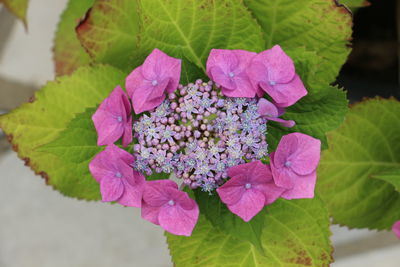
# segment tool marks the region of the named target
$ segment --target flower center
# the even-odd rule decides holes
[[[134,155],[136,159],[135,169],[150,175],[154,172],[174,173],[178,179],[182,179],[184,184],[194,189],[200,186],[203,191],[210,192],[222,184],[228,176],[226,171],[229,167],[260,159],[268,155],[266,137],[266,119],[259,116],[256,98],[229,98],[221,95],[220,90],[213,82],[204,83],[200,80],[186,86],[180,85],[175,93],[169,97],[148,116],[144,115],[133,123],[134,137],[138,139],[138,144],[134,146]]]
[[[120,172],[116,172],[118,173],[115,173],[115,177],[120,178],[122,177],[122,174]]]
[[[232,72],[228,72],[230,73],[228,74],[230,78],[232,78],[236,75]]]
[[[276,85],[276,82],[274,81],[269,81],[269,84],[272,86]]]
[[[118,122],[122,122],[123,119],[122,116],[118,116],[117,119]]]
[[[290,167],[292,165],[291,161],[287,161],[283,164],[287,167]]]
[[[151,82],[152,86],[157,86],[158,85],[158,81],[156,80],[154,80]]]
[[[171,199],[171,200],[168,201],[168,205],[173,206],[175,205],[175,201]]]
[[[246,183],[245,186],[246,189],[249,189],[253,186],[249,183]]]

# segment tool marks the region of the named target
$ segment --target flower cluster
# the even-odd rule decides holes
[[[204,83],[198,79],[195,84],[190,84],[186,86],[179,86],[176,94],[169,94],[165,101],[147,116],[142,116],[133,126],[138,143],[134,147],[136,161],[134,165],[135,169],[150,176],[154,171],[158,173],[175,173],[176,177],[183,179],[183,183],[193,189],[201,187],[203,191],[210,192],[223,182],[228,176],[226,171],[228,167],[235,166],[249,161],[258,160],[267,156],[266,127],[267,119],[262,117],[258,112],[257,102],[255,98],[226,98],[218,93],[218,86],[214,86],[213,82]]]
[[[283,136],[274,152],[268,153],[267,122],[273,121],[285,127],[293,127],[296,122],[280,118],[287,108],[306,95],[307,91],[295,71],[294,63],[278,45],[270,49],[257,54],[249,51],[212,49],[206,64],[206,72],[211,80],[205,83],[201,80],[185,85],[179,85],[181,60],[171,57],[156,48],[141,65],[133,70],[126,79],[125,86],[131,102],[119,86],[105,99],[92,117],[98,136],[98,145],[107,145],[106,149],[93,158],[89,166],[91,173],[99,184],[103,201],[115,201],[126,206],[141,207],[143,218],[176,235],[191,235],[199,215],[199,209],[196,203],[182,188],[187,186],[191,189],[199,188],[211,194],[215,191],[231,212],[249,222],[264,206],[272,203],[279,197],[289,199],[313,197],[320,151],[320,140],[300,133],[293,133]],[[173,180],[146,181],[146,176],[156,177],[158,173],[174,174],[180,181],[180,186]],[[113,144],[122,137],[122,146],[133,148],[132,154]],[[136,115],[142,114],[133,121],[132,107]]]

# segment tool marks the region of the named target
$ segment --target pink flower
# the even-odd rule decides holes
[[[263,117],[267,118],[268,120],[275,121],[281,124],[282,126],[290,128],[294,126],[295,122],[292,120],[285,120],[278,118],[279,116],[283,114],[284,111],[282,111],[281,110],[282,114],[280,114],[280,111],[275,105],[269,101],[263,98],[260,98],[258,102],[258,113]]]
[[[212,80],[221,86],[222,94],[229,97],[254,97],[256,92],[255,88],[251,84],[246,72],[247,67],[251,60],[256,54],[256,53],[243,50],[234,50],[212,49],[209,55],[206,66],[207,74],[210,78]]]
[[[273,203],[281,194],[286,189],[277,187],[274,183],[269,165],[265,165],[260,161],[255,161],[231,167],[228,170],[228,176],[232,178],[216,190],[222,200],[228,207],[231,212],[237,215],[247,222],[262,210],[264,206]]]
[[[299,133],[292,133],[282,137],[275,152],[271,154],[271,169],[275,183],[279,186],[287,189],[282,195],[282,197],[287,199],[302,198],[314,198],[314,189],[316,181],[316,170],[320,157],[320,150],[321,142],[319,140],[307,135]]]
[[[264,51],[256,55],[252,60],[249,66],[248,73],[252,83],[255,88],[260,88],[270,95],[279,107],[287,107],[292,105],[298,101],[301,98],[307,94],[307,92],[299,76],[295,72],[294,64],[290,57],[286,55],[279,45],[275,45],[273,48]]]
[[[126,79],[126,88],[131,99],[135,113],[138,114],[142,112],[151,110],[160,105],[165,98],[165,93],[173,93],[178,86],[180,78],[181,66],[181,60],[169,56],[158,49],[154,49],[150,55],[145,60],[143,64],[132,71]]]
[[[112,144],[107,146],[105,150],[96,155],[90,163],[89,166],[90,171],[93,176],[100,185],[100,189],[102,197],[102,201],[107,202],[116,201],[121,204],[126,206],[139,207],[141,206],[142,193],[145,179],[143,175],[136,171],[131,167],[134,162],[134,157],[129,153],[123,150]]]
[[[131,107],[128,98],[120,86],[117,86],[110,94],[100,105],[92,117],[98,136],[97,144],[100,146],[112,144],[122,136],[122,144],[126,147],[132,140],[132,120]]]
[[[195,201],[189,197],[187,193],[179,190],[177,185],[174,181],[168,180],[157,180],[155,181],[150,181],[146,183],[143,195],[142,206],[142,217],[147,220],[157,225],[159,225],[165,230],[173,234],[178,235],[190,236],[197,222],[199,214],[199,210]]]
[[[400,220],[396,222],[395,222],[392,227],[392,230],[396,236],[400,239]]]

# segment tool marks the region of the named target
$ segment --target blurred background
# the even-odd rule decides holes
[[[80,201],[64,197],[50,187],[46,186],[44,180],[32,173],[14,153],[0,129],[0,267],[82,267],[131,266],[168,267],[172,266],[163,234],[161,229],[141,219],[139,210],[101,203]],[[28,31],[4,8],[0,4],[0,114],[8,111],[27,101],[38,88],[54,78],[54,69],[52,59],[53,36],[60,15],[68,0],[31,0],[28,10]],[[395,96],[399,98],[399,47],[398,34],[400,22],[400,0],[371,0],[371,6],[357,10],[354,19],[354,49],[337,82],[348,90],[349,99],[353,102],[378,95],[384,97]],[[332,226],[335,263],[333,267],[360,266],[400,267],[400,240],[396,239],[392,233],[363,230],[349,230],[344,227]]]

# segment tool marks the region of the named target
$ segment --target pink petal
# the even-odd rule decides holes
[[[126,96],[121,87],[117,86],[110,94],[100,105],[92,117],[96,130],[98,134],[98,145],[104,145],[111,144],[118,140],[122,136],[127,119],[130,115],[130,111],[127,115],[125,103],[127,101]]]
[[[125,148],[126,147],[131,143],[133,139],[132,132],[132,116],[130,116],[126,124],[125,123],[124,132],[122,138],[122,144]]]
[[[170,195],[164,191],[170,188],[178,190],[178,187],[176,183],[170,180],[156,180],[154,181],[149,181],[145,182],[144,187],[142,198],[142,202],[141,206],[142,208],[141,212],[142,218],[151,222],[158,225],[159,224],[158,217],[160,209],[163,205],[167,204],[170,199]]]
[[[261,116],[274,117],[278,117],[278,110],[276,106],[272,103],[266,99],[262,98],[258,100],[258,112]]]
[[[286,120],[278,118],[271,117],[267,117],[268,120],[277,122],[283,126],[284,127],[290,128],[296,125],[295,121],[291,120]]]
[[[290,128],[294,126],[295,124],[296,123],[292,120],[285,120],[278,118],[280,115],[281,110],[278,109],[274,104],[267,100],[263,98],[261,98],[258,103],[258,113],[262,116],[268,119],[268,120],[275,121],[281,124],[282,126]]]
[[[181,68],[181,60],[169,56],[160,50],[156,48],[151,53],[146,59],[143,64],[142,73],[145,78],[149,80],[156,80],[161,81],[166,80],[170,81],[165,88],[168,93],[172,93],[178,86],[180,78]]]
[[[286,189],[281,187],[277,186],[274,181],[270,181],[269,183],[256,185],[253,187],[263,193],[265,197],[265,201],[264,205],[268,205],[271,204],[277,200],[282,194]]]
[[[263,88],[274,100],[277,104],[277,106],[283,107],[287,107],[292,105],[296,103],[300,99],[306,95],[307,95],[307,91],[303,83],[298,75],[296,74],[293,79],[288,83],[278,83],[271,87],[274,89]]]
[[[159,225],[158,217],[159,215],[160,207],[158,206],[152,206],[147,203],[142,199],[141,210],[141,214],[142,218],[154,224]]]
[[[288,189],[293,188],[295,183],[295,179],[297,175],[291,171],[292,170],[284,166],[280,168],[275,166],[274,162],[275,153],[271,153],[270,157],[271,159],[271,169],[274,181],[277,186],[282,187]]]
[[[107,178],[114,177],[116,171],[118,171],[116,168],[117,162],[121,161],[128,165],[132,165],[134,162],[134,158],[131,154],[124,150],[119,148],[113,144],[108,146],[107,146],[105,150],[97,154],[92,160],[89,164],[89,169],[92,175],[96,180],[99,184],[101,180],[105,177]]]
[[[396,222],[395,222],[392,227],[392,230],[396,236],[400,239],[400,220]]]
[[[178,235],[190,236],[197,222],[199,214],[199,210],[197,205],[195,204],[193,209],[189,210],[184,210],[186,209],[181,208],[179,204],[171,205],[167,204],[161,208],[159,213],[158,220],[161,227],[165,230],[173,234]],[[195,201],[189,198],[193,202]]]
[[[233,87],[237,89],[231,90],[230,90],[224,87],[221,88],[222,94],[228,97],[244,97],[251,98],[255,97],[256,91],[252,86],[247,76],[239,75],[233,78],[233,83],[235,83],[235,87]]]
[[[132,186],[126,179],[122,180],[124,187],[124,191],[122,195],[118,200],[118,203],[125,206],[136,207],[141,207],[143,188],[143,184],[139,184],[136,186]]]
[[[291,136],[295,136],[297,139],[297,151],[287,159],[291,162],[290,168],[295,172],[300,175],[306,175],[316,170],[318,164],[320,159],[321,144],[320,140],[304,134],[298,133],[292,133]]]
[[[171,79],[167,78],[166,79],[159,81],[157,85],[155,86],[153,86],[153,88],[147,98],[149,102],[150,101],[153,101],[163,97],[165,93],[165,87],[166,89]]]
[[[224,184],[218,188],[216,190],[221,199],[221,201],[228,205],[232,205],[236,203],[241,199],[243,195],[246,190],[245,188],[245,184],[240,178],[240,176],[235,176],[229,180]]]
[[[266,50],[258,54],[254,59],[256,61],[261,61],[267,64],[269,81],[273,81],[277,83],[286,83],[293,79],[293,77],[295,74],[295,69],[294,64],[291,58],[283,51],[279,45],[275,45],[275,46],[268,50]]]
[[[194,200],[191,199],[186,192],[180,191],[176,183],[170,180],[159,180],[155,181],[146,182],[142,203],[142,217],[147,220],[156,224],[158,224],[166,230],[174,234],[181,235],[190,235],[197,221],[199,212],[198,207]]]
[[[236,203],[232,205],[227,205],[229,210],[240,217],[246,222],[250,221],[251,219],[263,209],[265,202],[265,197],[263,193],[257,190],[253,189],[247,189],[243,194],[240,200]]]
[[[160,207],[166,203],[170,200],[170,196],[168,192],[166,192],[166,188],[171,188],[178,189],[177,185],[174,181],[170,180],[157,180],[153,181],[150,181],[146,182],[143,194],[143,200],[147,203],[152,206],[156,206]]]
[[[236,85],[235,81],[231,78],[224,72],[222,71],[220,67],[211,67],[209,71],[210,73],[210,75],[209,75],[212,80],[217,82],[219,84],[224,88],[225,88],[225,91],[230,90],[234,90],[236,89]]]
[[[121,160],[128,165],[132,166],[134,162],[134,156],[125,150],[120,148],[117,146],[113,144],[112,144],[108,146],[107,146],[105,151],[107,151],[110,153],[110,157],[107,158],[107,155],[105,155],[104,160],[108,162],[112,162],[112,160],[110,159]]]
[[[104,202],[108,202],[115,201],[120,198],[123,193],[124,189],[124,187],[121,179],[117,177],[113,177],[115,178],[105,178],[100,181],[100,189],[102,197],[102,201]]]
[[[272,181],[272,175],[270,166],[263,163],[259,160],[248,163],[242,165],[247,165],[247,168],[250,170],[249,175],[250,175],[249,180],[252,184],[265,184],[268,182]]]
[[[120,170],[121,175],[120,179],[122,180],[124,187],[124,191],[120,198],[118,199],[118,203],[126,206],[139,207],[141,206],[142,195],[144,190],[145,178],[142,174],[136,171],[130,166],[123,162],[118,166],[119,172]]]
[[[246,165],[247,163],[246,164],[242,164],[233,166],[228,168],[227,171],[229,177],[244,176],[244,177],[248,176],[249,170],[251,174],[251,170],[247,167],[250,165]]]
[[[273,159],[273,163],[274,167],[279,168],[283,168],[288,161],[290,156],[297,152],[298,146],[298,141],[297,136],[292,134],[289,134],[282,137],[274,154]]]
[[[314,190],[316,182],[316,171],[314,171],[314,172],[308,175],[304,176],[298,176],[295,178],[294,187],[284,192],[281,197],[287,199],[311,198],[315,197],[314,196]]]
[[[135,112],[135,114],[139,114],[145,111],[149,111],[154,109],[158,106],[163,102],[165,98],[165,94],[162,95],[158,98],[149,99],[151,94],[154,87],[150,82],[144,82],[139,86],[138,86],[136,90],[135,89],[131,95],[132,104]]]
[[[234,50],[212,49],[207,61],[207,74],[212,80],[221,85],[223,94],[230,97],[254,97],[257,89],[251,84],[246,71],[251,60],[256,54],[256,53],[243,50]]]
[[[178,87],[180,76],[181,60],[170,57],[158,49],[154,49],[152,53],[148,56],[142,66],[138,67],[131,72],[126,79],[126,88],[131,98],[133,107],[136,114],[154,109],[164,101],[166,93],[171,93]]]
[[[220,69],[220,71],[226,75],[233,70],[239,67],[239,59],[237,55],[230,50],[220,49],[212,49],[208,57],[206,65],[206,71],[208,76],[212,79],[216,78],[212,76],[214,75],[210,72],[212,68],[216,67]]]

